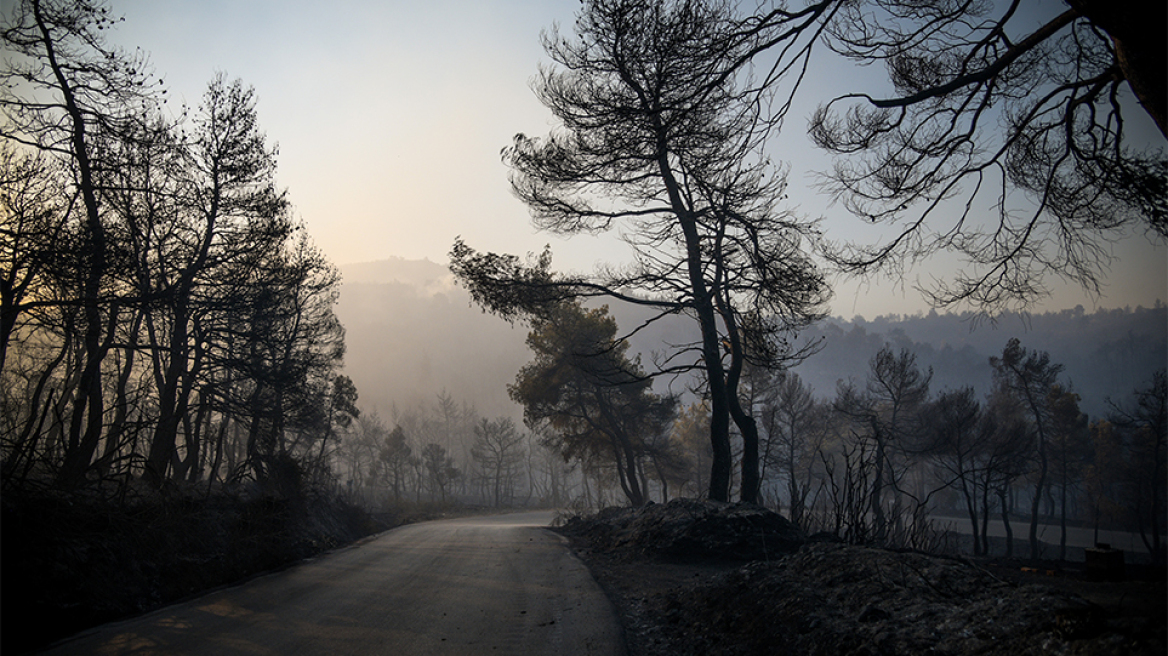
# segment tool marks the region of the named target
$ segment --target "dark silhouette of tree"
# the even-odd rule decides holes
[[[334,426],[338,426],[343,429],[349,427],[354,420],[359,418],[361,413],[357,405],[359,395],[356,387],[351,378],[345,375],[338,375],[334,377],[329,409],[329,438],[334,434]],[[322,453],[324,453],[324,441],[322,441]]]
[[[1051,363],[1049,353],[1029,350],[1022,347],[1017,337],[1008,341],[1001,357],[990,357],[990,363],[994,370],[995,384],[1005,394],[1015,399],[1024,412],[1033,434],[1034,488],[1031,500],[1031,519],[1029,532],[1030,558],[1035,559],[1039,558],[1038,533],[1039,514],[1042,496],[1046,489],[1050,472],[1053,434],[1049,394],[1063,368],[1061,364]]]
[[[461,471],[454,464],[453,458],[449,456],[445,448],[435,443],[428,443],[421,450],[421,462],[428,476],[432,498],[435,491],[439,492],[439,502],[446,503],[447,487],[461,476]]]
[[[405,433],[401,426],[395,426],[393,430],[388,434],[379,456],[381,460],[388,469],[395,501],[400,501],[412,454],[412,449],[408,443]]]
[[[155,352],[164,361],[155,366],[163,372],[160,384],[158,422],[146,462],[146,473],[157,484],[163,480],[178,433],[179,422],[188,410],[192,386],[193,323],[208,307],[205,292],[213,277],[223,275],[231,263],[257,247],[255,240],[258,232],[272,230],[281,237],[292,228],[285,215],[289,206],[283,194],[275,189],[275,151],[266,145],[264,135],[259,131],[253,91],[238,80],[228,83],[221,74],[209,86],[195,124],[195,137],[191,146],[190,180],[185,190],[188,207],[179,208],[180,216],[163,216],[136,226],[135,235],[142,242],[138,249],[146,269],[142,291],[159,299],[151,305],[148,321],[166,323],[157,329],[166,335],[166,348]],[[160,261],[149,261],[153,253]]]
[[[294,488],[321,458],[332,427],[333,387],[344,336],[330,308],[336,299],[337,275],[292,222],[284,194],[274,187],[275,154],[259,129],[252,90],[217,76],[196,113],[172,118],[163,111],[164,93],[145,58],[107,46],[102,37],[114,20],[103,3],[24,0],[5,9],[0,34],[5,50],[0,89],[0,134],[3,268],[0,272],[0,372],[4,380],[5,421],[0,422],[6,489],[35,480],[70,488],[120,475],[121,485],[140,474],[157,487],[171,480],[221,480],[242,474],[248,464],[259,477],[265,458]]]
[[[493,506],[499,507],[505,497],[509,497],[515,486],[515,480],[520,472],[520,467],[524,455],[521,449],[525,437],[516,428],[513,420],[507,417],[501,417],[494,420],[483,418],[474,426],[475,440],[471,453],[474,460],[482,469],[483,475],[490,488]]]
[[[975,555],[985,554],[979,503],[980,499],[978,481],[979,456],[985,447],[980,438],[981,409],[972,387],[966,387],[959,390],[942,392],[923,413],[927,419],[925,426],[926,438],[922,451],[932,457],[945,474],[944,484],[956,488],[960,493],[971,523]]]
[[[239,327],[245,340],[239,365],[244,366],[250,421],[247,451],[250,465],[258,477],[264,476],[266,462],[277,454],[288,451],[287,430],[309,432],[321,438],[328,432],[319,410],[329,407],[333,373],[344,355],[343,329],[332,310],[338,293],[339,273],[302,234],[299,239],[256,261],[251,269],[252,280],[242,295],[242,308],[235,311],[244,321]]]
[[[821,275],[800,248],[812,226],[777,207],[785,187],[784,178],[764,158],[760,149],[779,119],[759,111],[774,98],[769,86],[742,73],[751,56],[768,47],[792,46],[804,24],[820,14],[776,11],[766,21],[773,31],[762,30],[754,17],[739,18],[728,3],[597,0],[583,4],[571,39],[555,31],[544,36],[544,47],[557,67],[543,69],[535,85],[537,95],[563,125],[546,138],[517,137],[504,154],[515,193],[526,203],[538,228],[560,235],[593,234],[618,228],[633,252],[630,265],[602,269],[590,277],[551,276],[549,254],[526,266],[513,257],[478,253],[458,240],[451,254],[452,270],[483,306],[510,319],[561,299],[603,296],[639,304],[658,311],[646,324],[679,312],[694,318],[700,329],[700,342],[677,348],[655,373],[675,373],[699,367],[710,395],[712,459],[709,497],[728,500],[732,466],[729,427],[732,418],[743,438],[742,498],[753,502],[758,490],[758,430],[738,392],[745,364],[773,365],[789,354],[775,336],[814,320],[827,293]],[[781,73],[777,68],[766,75],[768,81]]]
[[[1051,448],[1051,460],[1059,491],[1059,508],[1060,530],[1059,560],[1066,561],[1068,507],[1071,489],[1078,487],[1084,475],[1083,467],[1090,453],[1090,436],[1087,415],[1079,410],[1079,395],[1055,383],[1048,393],[1047,403],[1050,408],[1052,441]]]
[[[338,455],[342,469],[339,473],[343,476],[351,490],[355,488],[364,495],[365,489],[381,482],[385,465],[385,451],[388,445],[396,444],[395,434],[405,439],[398,426],[392,433],[376,413],[364,413],[358,417],[345,434]],[[392,469],[388,478],[392,479]]]
[[[1130,491],[1127,496],[1135,524],[1147,549],[1155,558],[1162,559],[1165,547],[1161,538],[1165,517],[1168,471],[1168,374],[1162,369],[1154,374],[1147,385],[1134,391],[1134,403],[1124,404],[1112,403],[1111,423],[1127,434],[1127,466],[1123,468],[1124,482]]]
[[[72,176],[68,186],[80,201],[73,253],[80,288],[73,300],[82,308],[79,327],[83,357],[78,363],[80,373],[73,399],[59,480],[70,485],[79,483],[101,440],[105,407],[101,365],[113,342],[119,307],[110,303],[111,243],[99,196],[97,177],[103,166],[101,140],[115,137],[135,121],[138,112],[152,105],[151,83],[143,61],[107,47],[100,32],[113,22],[106,8],[94,3],[29,0],[11,8],[0,31],[6,51],[0,97],[5,117],[0,133],[6,141],[49,153],[65,162]]]
[[[811,388],[795,373],[787,372],[781,376],[763,405],[761,419],[767,436],[766,459],[772,462],[786,482],[790,521],[802,527],[807,528],[807,500],[815,484],[814,471],[831,429],[832,416],[830,404],[819,401],[813,397]]]
[[[536,358],[523,368],[508,389],[512,399],[524,406],[525,422],[534,427],[545,424],[553,429],[546,442],[560,452],[565,460],[600,461],[615,467],[620,488],[630,503],[639,507],[649,500],[645,487],[644,461],[654,436],[666,433],[673,420],[675,401],[670,397],[660,397],[652,392],[652,379],[645,377],[637,362],[627,358],[628,341],[617,339],[617,325],[604,308],[589,311],[575,302],[565,302],[534,320],[527,341]]]
[[[567,500],[570,473],[575,467],[575,463],[566,463],[557,452],[545,445],[547,435],[532,433],[527,452],[526,461],[530,494],[543,504],[555,508],[563,506]]]
[[[870,503],[875,541],[882,542],[889,536],[889,510],[894,521],[900,522],[901,490],[898,485],[904,471],[903,455],[909,447],[915,448],[919,437],[919,414],[927,402],[932,369],[922,372],[917,365],[915,355],[904,348],[898,353],[886,345],[871,360],[865,389],[860,391],[850,384],[841,384],[835,403],[836,411],[851,419],[862,432],[862,439],[870,441],[873,458]],[[893,503],[890,509],[884,505],[890,491]]]
[[[671,485],[675,491],[674,496],[680,496],[677,490],[683,490],[685,485],[691,481],[693,465],[682,444],[675,440],[672,431],[650,433],[645,438],[644,443],[646,455],[651,464],[661,489],[661,501],[666,504],[670,499]],[[647,488],[647,482],[643,486]]]
[[[926,291],[932,302],[943,305],[964,301],[992,312],[1026,305],[1046,293],[1045,278],[1051,274],[1075,281],[1094,293],[1111,257],[1107,243],[1134,227],[1162,238],[1168,235],[1168,162],[1163,155],[1164,140],[1139,144],[1129,132],[1137,101],[1165,135],[1165,9],[1161,3],[1142,5],[1084,0],[1069,0],[1061,11],[1018,1],[986,2],[875,0],[843,4],[830,26],[829,47],[860,64],[884,63],[896,93],[880,99],[855,92],[823,104],[812,118],[811,135],[818,145],[840,156],[826,186],[857,215],[872,222],[904,223],[885,244],[845,246],[834,253],[835,261],[851,272],[897,269],[945,249],[961,253],[971,266],[953,280]],[[998,217],[987,225],[979,221],[983,194],[992,194]],[[1028,209],[1017,205],[1018,190],[1033,203]],[[964,200],[942,207],[942,201],[964,196]]]
[[[1012,491],[1015,481],[1030,471],[1034,449],[1034,434],[1026,420],[1024,409],[1016,399],[998,386],[989,396],[983,410],[978,432],[979,448],[977,452],[976,476],[981,496],[982,518],[982,553],[989,554],[988,528],[991,494],[996,496],[1006,538],[1006,557],[1013,557],[1013,531],[1010,519]]]
[[[61,249],[71,221],[72,206],[58,192],[67,184],[61,177],[66,173],[56,161],[42,151],[19,150],[8,142],[0,142],[0,257],[0,372],[4,371],[9,342],[21,327],[30,312],[39,312],[60,306],[63,301],[52,294],[59,289],[53,282],[55,263],[62,259]]]
[[[1083,481],[1092,522],[1095,534],[1094,542],[1099,542],[1099,531],[1103,524],[1114,525],[1123,525],[1126,506],[1123,496],[1123,487],[1122,480],[1125,467],[1123,438],[1122,432],[1107,420],[1101,419],[1090,423],[1091,439],[1091,459],[1085,466]]]
[[[989,554],[988,527],[992,508],[991,497],[1000,501],[1004,526],[1008,536],[1012,536],[1006,499],[1011,485],[1026,469],[1031,448],[1028,432],[1012,399],[998,394],[990,397],[984,407],[977,401],[974,389],[968,386],[957,390],[945,390],[922,411],[924,436],[918,450],[936,466],[943,485],[958,490],[971,524],[975,555]]]
[[[989,540],[986,529],[989,519],[989,493],[996,495],[1002,522],[1002,529],[1006,534],[1006,558],[1014,557],[1014,529],[1010,522],[1011,499],[1014,492],[1014,483],[1030,471],[1035,447],[1035,435],[1026,418],[1026,412],[1020,403],[1001,388],[996,388],[990,395],[982,416],[981,433],[983,446],[981,471],[982,503],[982,552],[989,553]]]

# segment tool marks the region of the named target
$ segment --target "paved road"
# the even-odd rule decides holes
[[[522,514],[431,522],[398,528],[366,542],[231,589],[226,589],[128,621],[102,626],[53,647],[50,654],[131,654],[366,655],[495,654],[616,655],[625,653],[615,612],[584,566],[571,554],[560,537],[542,528],[551,520],[551,513]]]

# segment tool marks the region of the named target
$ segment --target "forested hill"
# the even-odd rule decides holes
[[[920,366],[934,368],[933,391],[972,385],[982,394],[988,392],[991,381],[990,356],[1000,355],[1009,338],[1017,337],[1024,348],[1048,351],[1053,362],[1064,365],[1063,377],[1082,398],[1081,406],[1093,419],[1107,413],[1106,399],[1124,400],[1136,387],[1145,387],[1154,371],[1168,364],[1168,309],[1160,302],[1153,308],[1118,309],[1087,312],[1081,306],[1071,310],[1025,315],[1010,314],[999,317],[995,322],[978,321],[973,314],[930,314],[913,316],[882,316],[871,320],[830,318],[803,333],[800,337],[825,340],[823,350],[795,369],[823,398],[835,394],[836,381],[850,377],[863,382],[870,358],[885,344],[915,352]]]
[[[882,316],[870,320],[830,318],[800,335],[800,339],[824,339],[824,349],[796,369],[821,398],[834,396],[837,380],[851,378],[863,383],[870,358],[886,343],[916,352],[920,366],[934,368],[932,391],[973,385],[981,396],[990,390],[989,356],[1000,355],[1010,337],[1018,337],[1025,348],[1048,351],[1053,361],[1065,365],[1064,377],[1082,397],[1081,407],[1094,418],[1107,413],[1106,398],[1125,399],[1136,387],[1145,387],[1154,371],[1168,364],[1168,308],[1159,303],[1156,307],[1086,312],[1082,307],[1060,312],[1001,316],[996,322],[976,321],[974,314],[929,314],[914,316]],[[489,414],[519,414],[506,395],[506,387],[531,356],[524,345],[525,329],[479,311],[443,265],[424,260],[394,259],[342,267],[344,281],[338,313],[347,331],[346,371],[356,382],[363,406],[390,415],[392,406],[403,408],[433,400],[443,390]],[[693,340],[694,323],[679,317],[649,326],[632,340],[634,350],[646,353]],[[644,320],[643,309],[609,304],[623,332],[633,329]]]

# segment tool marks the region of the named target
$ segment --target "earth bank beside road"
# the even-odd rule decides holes
[[[1166,595],[1162,568],[1154,581],[1096,582],[1024,572],[1015,563],[873,549],[825,541],[783,545],[782,530],[752,530],[748,527],[779,526],[782,518],[756,507],[686,500],[635,509],[611,509],[570,521],[560,529],[620,610],[631,653],[637,656],[747,654],[1022,654],[1055,653],[1093,655],[1165,654]],[[727,547],[739,557],[727,558],[712,555]]]

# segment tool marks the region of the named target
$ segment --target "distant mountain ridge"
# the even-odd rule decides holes
[[[446,266],[427,260],[413,260],[397,257],[393,257],[383,260],[347,264],[340,267],[344,283],[384,284],[397,283],[413,286],[434,293],[451,290],[456,287],[453,275]]]
[[[830,318],[804,333],[804,337],[825,339],[824,350],[795,369],[814,386],[817,396],[833,396],[837,380],[850,376],[861,382],[866,378],[869,359],[885,344],[914,351],[921,369],[931,366],[935,370],[931,390],[956,389],[970,384],[983,396],[991,389],[992,373],[988,358],[1000,355],[1009,339],[1016,336],[1024,348],[1048,352],[1053,362],[1064,365],[1063,379],[1082,397],[1081,408],[1095,419],[1108,413],[1107,398],[1124,402],[1134,389],[1146,386],[1155,370],[1168,366],[1168,307],[1159,302],[1154,308],[1101,309],[1090,313],[1080,306],[1070,310],[1025,315],[1005,314],[992,323],[980,320],[973,313],[878,317],[873,320]]]
[[[929,314],[850,319],[830,318],[803,332],[799,339],[824,339],[824,349],[795,369],[822,398],[834,396],[837,380],[865,381],[869,360],[885,343],[915,351],[920,366],[934,368],[933,392],[973,385],[981,396],[989,392],[991,377],[988,357],[1000,354],[1010,337],[1018,337],[1025,348],[1049,351],[1053,361],[1065,365],[1064,377],[1082,397],[1082,408],[1094,418],[1107,413],[1106,397],[1124,401],[1134,388],[1145,386],[1155,370],[1168,365],[1168,307],[1159,302],[1155,307],[1087,311],[1080,307],[1064,311],[999,317],[995,322],[977,321],[975,314]],[[511,325],[475,307],[444,265],[426,260],[391,259],[340,266],[344,278],[337,313],[347,330],[346,372],[357,382],[362,407],[375,408],[388,419],[391,409],[432,402],[444,389],[461,402],[473,403],[485,416],[521,414],[507,396],[506,387],[531,356],[525,345],[526,327]],[[646,327],[631,340],[634,351],[642,352],[648,365],[651,352],[696,340],[696,326],[682,316]],[[612,302],[609,306],[623,333],[631,331],[644,321],[644,309]]]

